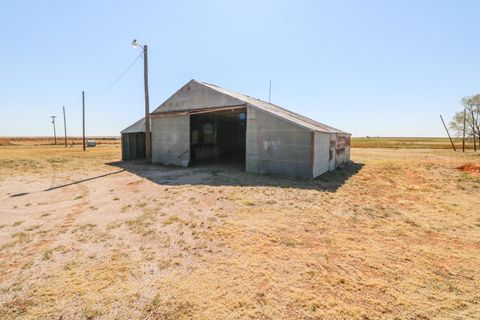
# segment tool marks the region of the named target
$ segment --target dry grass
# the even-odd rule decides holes
[[[448,138],[406,138],[398,137],[400,138],[384,137],[355,137],[351,139],[353,148],[399,148],[406,149],[404,148],[413,149],[452,149],[451,143]],[[462,150],[462,139],[458,138],[453,138],[454,144],[458,150]],[[474,149],[473,140],[467,138],[466,145],[466,149]],[[478,144],[476,148],[480,148]]]
[[[119,170],[105,163],[119,159],[119,148],[115,146],[91,148],[88,152],[54,147],[18,147],[0,147],[0,160],[9,165],[0,169],[0,319],[62,318],[67,319],[227,319],[474,319],[480,314],[480,215],[480,177],[458,169],[466,164],[480,164],[480,156],[471,152],[464,154],[441,150],[353,149],[352,160],[361,168],[355,175],[351,166],[312,182],[307,182],[233,172],[155,167],[155,171],[140,165],[130,165],[135,173],[127,171],[75,184],[69,183]],[[41,191],[64,183],[68,186],[48,191]],[[17,167],[17,161],[35,164]]]
[[[0,137],[0,146],[55,146],[55,141],[53,137]],[[120,137],[89,137],[85,139],[91,139],[96,141],[98,145],[111,145],[120,144]],[[82,145],[83,141],[82,137],[67,137],[67,142],[68,146],[74,145],[75,146]],[[57,137],[57,145],[64,145],[64,140],[63,136],[61,137]]]

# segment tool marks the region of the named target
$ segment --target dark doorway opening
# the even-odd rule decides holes
[[[225,163],[245,166],[246,136],[246,108],[238,108],[234,109],[194,114],[190,114],[190,161],[191,165],[215,163]]]

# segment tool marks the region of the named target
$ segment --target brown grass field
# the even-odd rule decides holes
[[[241,169],[218,166],[196,167],[186,169],[120,162],[119,143],[102,144],[83,152],[79,146],[68,147],[45,145],[29,146],[27,140],[0,146],[0,319],[472,319],[478,319],[480,313],[480,154],[439,149],[353,148],[351,163],[312,182],[243,173]]]
[[[426,149],[453,149],[450,140],[447,138],[416,138],[394,137],[352,137],[352,146],[356,148],[393,148]],[[462,150],[462,138],[453,138],[454,145],[458,150]],[[473,140],[471,139],[466,139],[465,148],[468,149],[474,149]]]

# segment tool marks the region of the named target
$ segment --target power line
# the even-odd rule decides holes
[[[47,116],[43,115],[20,115],[4,114],[0,114],[0,117],[21,118],[44,118]]]
[[[125,70],[120,76],[107,86],[104,88],[96,92],[90,93],[87,92],[88,95],[97,95],[102,93],[106,91],[112,87],[124,77],[127,73],[133,66],[143,54],[143,52],[141,52],[134,60]]]

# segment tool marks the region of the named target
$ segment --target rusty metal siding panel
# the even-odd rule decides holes
[[[342,134],[337,134],[339,133],[335,134],[336,138],[336,152],[335,167],[338,167],[338,165],[342,164],[350,160],[350,135]]]
[[[315,132],[314,160],[313,168],[313,179],[324,173],[330,171],[330,156],[334,156],[330,151],[330,138],[331,134],[320,132]]]
[[[332,171],[336,169],[336,154],[337,138],[335,134],[330,134],[330,140],[329,151],[330,155],[329,160],[329,171]]]
[[[263,111],[249,106],[247,110],[246,164],[246,171],[250,172],[285,175],[295,177],[312,179],[311,146],[312,140],[311,131],[295,125],[281,118],[273,116]]]
[[[188,166],[190,158],[190,119],[188,115],[165,117],[155,118],[151,120],[152,126],[152,162],[169,165]]]

